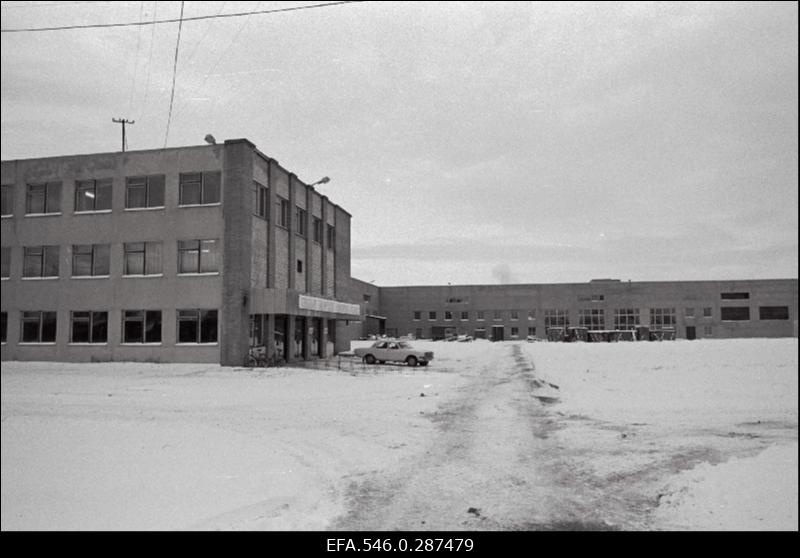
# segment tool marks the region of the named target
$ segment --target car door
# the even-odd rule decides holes
[[[401,350],[398,343],[394,342],[390,342],[387,346],[386,353],[386,357],[382,360],[400,361],[404,360],[401,354]]]
[[[388,360],[387,351],[388,353],[387,347],[388,343],[385,341],[381,341],[376,343],[372,351],[376,359],[380,361]]]

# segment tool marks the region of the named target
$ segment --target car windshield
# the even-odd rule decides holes
[[[400,342],[398,343],[400,347],[400,348],[409,349],[413,348],[409,343],[405,342]]]

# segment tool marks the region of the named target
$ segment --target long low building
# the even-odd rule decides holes
[[[419,338],[439,339],[461,334],[496,340],[524,339],[530,336],[546,338],[549,329],[575,326],[591,330],[635,330],[639,328],[672,332],[677,338],[798,337],[798,279],[715,281],[634,282],[598,278],[587,283],[437,286],[376,287],[362,282],[354,283],[364,296],[364,302],[373,301],[374,307],[363,323],[363,334],[410,335]]]
[[[349,348],[351,323],[361,318],[361,305],[350,303],[350,214],[260,151],[249,140],[237,139],[214,145],[2,161],[2,286],[0,328],[3,360],[217,362],[227,365],[242,365],[251,346],[264,346],[269,354],[290,361],[323,357]]]

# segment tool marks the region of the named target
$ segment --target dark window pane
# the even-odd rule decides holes
[[[746,321],[750,319],[750,307],[721,307],[721,319],[724,321]]]
[[[201,204],[201,184],[198,182],[192,182],[190,183],[184,183],[180,185],[180,204],[184,205]]]
[[[21,339],[22,342],[39,342],[40,322],[40,312],[22,312]]]
[[[210,204],[220,202],[220,194],[221,172],[208,172],[203,174],[203,203]]]
[[[75,211],[90,211],[95,209],[95,188],[94,181],[81,181],[76,184],[75,201]]]
[[[0,315],[0,341],[5,342],[7,341],[7,328],[8,316],[6,312],[2,312]]]
[[[43,277],[59,277],[59,246],[43,246],[44,254],[44,270]]]
[[[759,316],[760,320],[789,320],[789,310],[788,306],[761,306],[759,309]]]
[[[94,259],[93,266],[94,264],[93,274],[98,276],[109,275],[110,271],[110,245],[106,244],[100,244],[98,245],[94,245]]]
[[[28,189],[26,203],[26,213],[30,214],[45,213],[45,199],[46,185],[42,184],[43,185],[28,185]]]
[[[42,247],[26,247],[24,256],[23,275],[25,277],[42,277],[43,252]]]
[[[145,268],[145,272],[148,274],[158,274],[162,272],[162,242],[148,242],[146,245],[145,259],[146,257]]]
[[[105,179],[97,181],[95,193],[96,194],[95,203],[95,210],[108,210],[112,208],[112,179]]]
[[[141,208],[147,206],[147,191],[146,180],[143,178],[129,178],[126,189],[126,208]]]
[[[200,265],[200,272],[213,272],[218,271],[217,256],[217,244],[215,240],[204,240],[200,242],[200,250],[201,254]]]
[[[139,311],[126,311],[123,326],[123,342],[128,343],[141,343],[144,339],[143,331],[144,327],[143,316],[143,312]]]
[[[194,343],[198,342],[199,336],[198,328],[199,324],[199,316],[197,311],[180,310],[178,313],[178,342],[183,343]]]
[[[144,268],[145,256],[144,252],[138,252],[126,251],[124,265],[124,275],[144,275]]]
[[[56,312],[42,312],[42,342],[55,342],[56,338]]]
[[[70,341],[73,343],[86,343],[90,342],[90,312],[72,312],[71,337]]]
[[[56,213],[61,211],[61,182],[55,182],[53,183],[47,183],[46,188],[46,213]]]
[[[93,312],[92,315],[91,342],[96,343],[103,343],[107,342],[107,325],[108,323],[107,312]]]
[[[749,292],[731,292],[729,293],[721,293],[721,299],[728,300],[749,299]]]
[[[92,245],[73,245],[73,263],[72,276],[90,276],[92,273]]]
[[[165,179],[165,175],[156,175],[148,177],[148,207],[159,207],[164,206],[164,199]]]
[[[200,343],[217,343],[217,310],[209,310],[207,311],[201,311],[201,334]]]
[[[162,320],[161,311],[146,311],[146,323],[145,342],[150,343],[161,343],[161,338]]]

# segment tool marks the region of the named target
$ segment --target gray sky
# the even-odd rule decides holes
[[[637,281],[798,277],[798,3],[368,2],[293,12],[185,22],[182,29],[168,146],[197,145],[210,132],[219,140],[245,137],[308,183],[329,175],[332,181],[318,189],[352,213],[352,272],[355,277],[382,285],[521,282],[580,282],[603,276]],[[120,130],[111,117],[130,118],[129,150],[164,147],[178,23],[149,26],[32,33],[2,33],[2,159],[12,159],[119,150]],[[141,21],[179,17],[180,2],[62,2],[2,2],[2,28]],[[186,2],[184,17],[315,4],[310,2]]]

